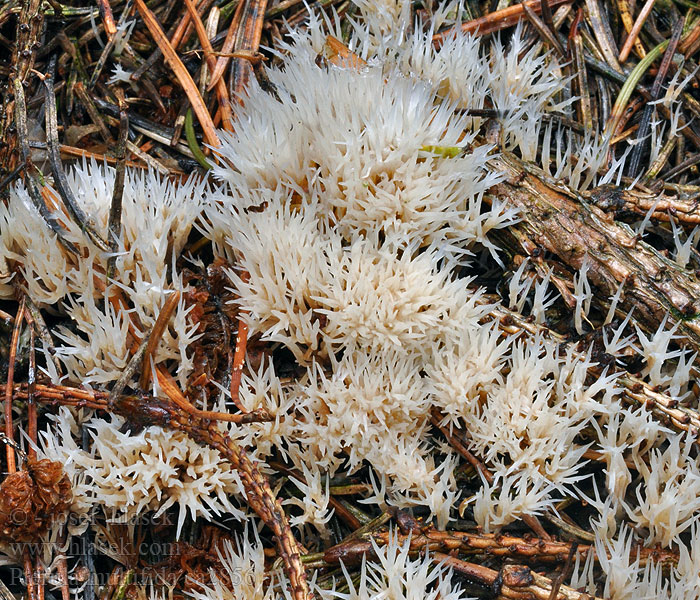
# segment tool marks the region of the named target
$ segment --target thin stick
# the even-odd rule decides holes
[[[36,383],[36,364],[35,341],[35,327],[30,327],[30,347],[29,362],[28,385],[27,416],[28,421],[27,426],[27,434],[32,443],[28,449],[28,457],[32,460],[36,459],[37,428],[37,410],[34,395]],[[25,319],[29,313],[25,309]]]
[[[443,553],[437,552],[432,555],[433,561],[448,567],[472,581],[492,588],[495,596],[509,598],[530,598],[534,600],[548,600],[553,584],[551,580],[533,571],[529,567],[513,564],[505,565],[499,572],[482,565],[467,562]],[[600,600],[599,598],[575,590],[566,586],[560,586],[560,593],[568,600]]]
[[[114,19],[112,10],[108,0],[97,0],[99,10],[103,23],[105,31],[110,39],[114,36],[117,31],[117,28]]]
[[[563,583],[570,577],[574,567],[574,557],[577,553],[578,543],[574,542],[571,546],[567,560],[561,574],[553,581],[552,586],[548,600],[556,600],[560,589]]]
[[[216,63],[211,75],[211,80],[207,90],[210,91],[221,78],[228,64],[235,41],[235,34],[240,24],[243,14],[244,2],[240,0],[228,29],[226,37],[223,44]]]
[[[236,338],[236,342],[231,371],[231,376],[230,389],[231,399],[236,406],[242,408],[239,401],[239,393],[242,376],[242,371],[244,366],[248,333],[249,329],[247,324],[239,317],[238,324],[238,329]]]
[[[33,571],[33,567],[31,553],[29,545],[25,545],[23,553],[23,564],[27,590],[27,600],[36,600],[37,596],[36,595],[35,579]]]
[[[654,102],[659,99],[664,79],[665,79],[679,43],[683,30],[683,19],[678,19],[674,26],[672,35],[669,44],[665,51],[659,68],[651,88],[651,101],[645,105],[639,127],[637,131],[637,140],[632,152],[629,169],[629,176],[636,177],[640,169],[641,163],[642,153],[647,144],[646,139],[650,129],[652,116],[654,112]]]
[[[111,389],[107,401],[111,408],[122,394],[127,385],[143,363],[143,357],[146,351],[150,332],[141,342],[127,364],[125,368]]]
[[[538,17],[536,13],[527,4],[523,4],[523,9],[527,18],[537,31],[542,38],[552,46],[560,57],[561,59],[565,56],[563,47],[557,36],[552,24],[552,28],[548,27],[546,23]],[[542,0],[541,4],[548,7],[549,14],[551,20],[551,10],[547,4],[546,0]]]
[[[27,316],[27,321],[32,323],[42,341],[44,349],[51,357],[57,372],[60,376],[62,373],[62,366],[56,355],[54,343],[47,325],[39,309],[29,297],[25,294],[24,296],[27,310],[25,314],[31,315],[31,319]]]
[[[551,7],[548,0],[540,0],[540,9],[543,21],[550,31],[556,38],[556,28],[554,24],[552,12]]]
[[[633,21],[628,4],[628,0],[617,0],[618,9],[622,23],[628,35],[631,33],[633,25]],[[640,41],[637,38],[634,43],[634,47],[639,57],[643,59],[646,54],[646,51]]]
[[[439,429],[457,452],[471,464],[476,471],[480,473],[488,483],[492,483],[494,478],[493,475],[479,459],[471,453],[459,437],[447,427],[440,424],[442,416],[437,408],[433,407],[431,411],[431,423]]]
[[[641,10],[630,32],[625,41],[618,58],[620,64],[624,64],[628,57],[638,37],[641,30],[655,3],[655,0],[647,0]]]
[[[258,52],[265,13],[267,6],[267,0],[241,0],[245,5],[243,16],[237,32],[234,47],[234,51],[248,51],[254,54]],[[251,62],[246,59],[234,59],[233,66],[233,81],[231,82],[232,96],[242,102],[243,93],[248,84],[252,70]]]
[[[12,409],[12,400],[14,384],[14,377],[16,358],[19,341],[19,337],[23,320],[25,307],[25,297],[22,295],[19,308],[16,314],[11,342],[6,385],[5,390],[4,416],[5,420],[5,434],[9,439],[14,440],[14,433]],[[9,443],[6,448],[8,474],[16,473],[15,452],[14,447]]]
[[[78,81],[73,88],[73,89],[88,113],[92,121],[98,128],[99,132],[105,143],[112,145],[114,142],[112,136],[90,95],[82,82]]]
[[[115,153],[117,160],[116,170],[108,220],[108,232],[110,255],[107,262],[107,278],[112,278],[114,274],[121,231],[122,203],[125,179],[126,159],[126,149],[128,137],[129,120],[124,101],[120,101],[119,126],[119,136]]]
[[[187,41],[192,31],[189,12],[185,12],[177,26],[169,30],[170,42],[174,50],[177,50],[181,44]],[[154,51],[146,60],[130,77],[132,81],[137,81],[148,71],[153,67],[162,54],[162,50],[158,47]],[[197,11],[199,15],[203,15],[206,10],[213,2],[213,0],[203,0],[198,7]]]
[[[40,557],[37,555],[34,560],[36,577],[37,582],[37,594],[38,600],[45,600],[44,572],[43,564]]]

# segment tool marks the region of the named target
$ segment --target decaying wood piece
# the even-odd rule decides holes
[[[587,201],[603,210],[607,213],[611,212],[617,215],[633,214],[643,217],[648,215],[655,220],[669,222],[673,219],[679,222],[691,225],[700,224],[700,199],[696,196],[689,197],[659,196],[653,193],[636,190],[623,189],[613,185],[602,185],[583,195]]]
[[[450,567],[470,581],[489,586],[496,598],[511,598],[541,600],[563,599],[568,600],[595,600],[589,595],[578,591],[537,573],[526,565],[506,564],[498,571],[480,564],[468,562],[458,557],[454,553],[460,553],[539,560],[546,562],[569,562],[573,559],[572,545],[565,542],[552,542],[535,538],[531,540],[509,536],[438,531],[431,526],[425,526],[400,509],[395,515],[401,533],[377,532],[338,545],[327,550],[323,559],[330,564],[359,564],[366,555],[373,556],[374,548],[370,539],[378,546],[387,544],[393,536],[398,535],[399,544],[409,540],[411,551],[420,552],[429,551],[434,562]],[[647,550],[644,560],[652,559],[666,561],[669,557],[649,554]],[[591,546],[585,546],[579,557],[584,558]]]
[[[479,564],[465,562],[452,556],[437,552],[431,556],[435,562],[451,568],[473,582],[477,582],[490,587],[496,599],[515,600],[602,600],[584,592],[580,592],[567,586],[556,583],[551,579],[537,573],[526,566],[511,564],[505,565],[498,571]]]
[[[389,543],[392,536],[398,536],[398,544],[404,544],[408,538],[411,552],[438,552],[451,553],[456,552],[462,556],[484,555],[527,561],[539,564],[547,564],[562,563],[566,561],[572,546],[571,542],[543,539],[535,537],[520,537],[509,535],[464,532],[460,531],[441,531],[431,526],[407,533],[393,533],[386,531],[372,532],[357,539],[342,543],[327,549],[324,554],[324,560],[330,564],[337,564],[341,561],[347,566],[361,563],[364,556],[374,557],[372,539],[379,548]],[[667,566],[675,565],[678,561],[678,554],[673,552],[656,548],[645,548],[640,546],[631,549],[630,555],[634,558],[638,556],[642,567],[650,562]],[[581,561],[585,560],[593,546],[580,543],[575,550]]]
[[[700,351],[700,283],[694,273],[677,265],[644,242],[628,227],[562,184],[553,181],[542,172],[506,152],[491,160],[492,167],[506,175],[506,179],[492,188],[490,193],[520,210],[520,222],[509,229],[505,242],[538,262],[545,251],[556,255],[561,262],[575,270],[579,270],[585,258],[589,259],[588,279],[598,290],[597,298],[612,296],[622,283],[624,287],[619,307],[626,311],[634,311],[635,320],[647,331],[654,332],[665,318],[678,326],[677,331],[691,347]]]

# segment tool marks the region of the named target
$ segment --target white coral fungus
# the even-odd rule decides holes
[[[147,427],[139,433],[121,430],[125,420],[115,416],[110,420],[94,417],[85,422],[92,440],[91,451],[82,450],[74,441],[71,429],[75,428],[75,422],[70,412],[63,407],[54,420],[54,428],[42,433],[44,453],[54,460],[60,460],[73,480],[84,482],[79,489],[84,492],[83,501],[91,501],[101,506],[109,516],[131,518],[145,511],[154,511],[158,516],[175,504],[178,509],[177,533],[178,537],[188,511],[193,519],[201,515],[209,519],[224,513],[242,517],[243,513],[231,502],[228,495],[243,494],[243,488],[236,471],[223,461],[217,451],[198,445],[182,432],[167,432],[156,426]]]

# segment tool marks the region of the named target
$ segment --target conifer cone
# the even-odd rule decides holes
[[[0,541],[15,543],[20,542],[32,542],[45,532],[56,518],[68,510],[72,497],[72,491],[68,477],[63,471],[60,463],[45,459],[37,461],[29,459],[26,471],[15,472],[7,476],[0,485]]]
[[[33,501],[37,515],[47,521],[47,527],[56,516],[66,512],[70,506],[72,495],[70,480],[63,470],[60,462],[51,461],[47,459],[29,462],[29,471],[34,480],[35,490]]]

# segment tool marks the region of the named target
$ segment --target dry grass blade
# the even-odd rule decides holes
[[[136,6],[147,27],[182,86],[201,125],[207,143],[213,146],[219,146],[220,142],[210,115],[192,78],[168,40],[154,15],[146,5],[144,0],[135,0]]]

